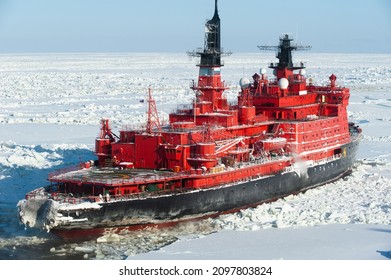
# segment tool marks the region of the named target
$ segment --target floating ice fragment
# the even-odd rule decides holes
[[[107,235],[97,238],[97,243],[111,243],[120,241],[120,238],[118,234],[113,233],[108,235]]]
[[[77,252],[89,253],[93,253],[95,250],[94,248],[86,247],[78,246],[73,249]]]
[[[285,203],[282,208],[280,213],[284,214],[287,213],[294,211],[294,208],[290,205],[287,203]]]

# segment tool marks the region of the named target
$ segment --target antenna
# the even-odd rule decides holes
[[[280,39],[280,44],[277,46],[264,45],[256,46],[261,50],[267,51],[274,50],[278,52],[276,56],[279,60],[278,64],[271,64],[269,68],[286,68],[294,70],[295,69],[300,69],[304,68],[304,64],[300,62],[300,65],[294,66],[292,60],[292,50],[308,50],[312,48],[311,46],[307,45],[307,46],[295,44],[290,43],[294,40],[287,34],[284,34]]]
[[[218,9],[217,0],[215,0],[215,9],[213,17],[205,23],[205,28],[204,49],[200,48],[194,51],[187,52],[188,57],[201,57],[199,66],[214,67],[218,67],[223,66],[221,59],[221,55],[230,55],[230,52],[224,53],[221,47],[221,29],[220,18],[218,13]]]

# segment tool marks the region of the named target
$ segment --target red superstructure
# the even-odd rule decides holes
[[[269,65],[277,75],[272,79],[268,79],[264,70],[252,76],[253,80],[243,78],[240,82],[241,88],[236,105],[229,105],[223,93],[227,88],[221,78],[221,62],[213,56],[220,56],[220,52],[208,49],[197,53],[201,58],[198,81],[191,86],[196,96],[193,104],[187,108],[181,108],[169,115],[170,125],[163,128],[159,124],[155,103],[149,90],[149,104],[147,129],[142,131],[128,130],[120,131],[120,138],[116,140],[109,127],[107,120],[102,121],[101,137],[96,140],[96,150],[100,166],[145,169],[158,169],[171,170],[181,174],[214,174],[216,170],[225,170],[229,167],[248,162],[252,159],[269,158],[272,154],[285,155],[285,159],[266,164],[249,166],[246,175],[240,171],[223,173],[218,176],[210,176],[187,181],[186,187],[196,187],[207,188],[219,184],[242,179],[250,174],[265,174],[282,170],[293,163],[293,156],[302,160],[320,161],[342,153],[341,146],[350,142],[350,136],[346,109],[350,95],[349,89],[336,86],[336,76],[331,74],[329,86],[317,86],[307,83],[303,64],[293,65],[290,52],[298,47],[290,45],[292,40],[287,34],[280,38],[278,58],[279,63]],[[113,193],[130,193],[139,191],[139,185],[121,187]]]
[[[292,51],[309,48],[292,44],[292,39],[287,35],[282,35],[278,46],[258,46],[264,50],[277,49],[278,63],[269,64],[275,75],[269,80],[264,69],[253,75],[252,79],[242,78],[236,104],[230,106],[224,94],[227,87],[221,78],[221,66],[220,21],[216,3],[214,17],[206,23],[204,50],[188,53],[192,56],[200,57],[198,81],[192,83],[191,87],[195,94],[194,102],[186,107],[182,106],[169,115],[169,125],[161,126],[151,88],[148,92],[148,117],[146,129],[136,130],[122,129],[118,136],[113,133],[107,120],[102,120],[100,136],[96,140],[97,161],[87,163],[79,169],[55,172],[48,177],[53,184],[45,190],[44,194],[65,207],[60,210],[62,216],[68,215],[68,219],[54,219],[47,227],[63,230],[68,229],[85,229],[146,224],[208,213],[222,212],[258,204],[307,189],[339,178],[351,170],[362,130],[348,122],[347,111],[350,89],[336,86],[336,76],[331,74],[329,86],[317,86],[307,82],[303,63],[296,65],[292,62]],[[27,195],[27,202],[38,195],[42,196],[42,191],[33,191]],[[68,208],[67,203],[79,204],[84,206]],[[97,204],[85,206],[86,201]]]

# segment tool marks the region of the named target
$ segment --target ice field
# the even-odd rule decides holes
[[[293,196],[236,213],[163,230],[150,230],[102,237],[94,240],[75,243],[63,242],[45,232],[22,228],[17,219],[16,204],[30,190],[46,184],[47,174],[56,169],[71,166],[94,157],[93,151],[94,141],[99,132],[100,118],[109,118],[115,131],[126,125],[144,125],[147,102],[139,102],[146,98],[147,89],[151,86],[161,120],[167,120],[169,114],[177,105],[191,103],[195,95],[188,86],[198,75],[196,61],[189,60],[185,54],[165,53],[131,53],[127,54],[74,54],[0,55],[0,259],[209,259],[372,259],[391,259],[391,54],[325,54],[303,53],[294,56],[294,60],[307,62],[307,78],[318,84],[326,84],[332,72],[337,76],[337,84],[351,88],[351,97],[348,109],[350,120],[358,124],[363,130],[364,137],[361,143],[356,164],[352,174],[336,182]],[[275,60],[274,53],[239,53],[225,58],[222,76],[231,88],[225,94],[233,103],[239,90],[238,82],[241,77],[250,77]],[[272,70],[268,69],[267,75],[272,76]],[[238,243],[231,240],[246,240]],[[329,236],[334,236],[332,243]]]

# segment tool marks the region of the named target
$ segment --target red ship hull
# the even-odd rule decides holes
[[[357,133],[355,141],[344,147],[347,151],[344,157],[331,159],[323,164],[317,164],[308,168],[281,172],[267,177],[245,181],[229,186],[222,186],[202,191],[182,193],[168,196],[151,196],[143,200],[125,201],[114,201],[102,203],[102,208],[98,211],[80,213],[68,211],[64,213],[70,217],[90,221],[78,224],[72,223],[56,228],[53,233],[66,239],[89,238],[110,233],[118,233],[149,228],[161,228],[174,226],[178,223],[189,222],[203,218],[216,217],[220,215],[237,211],[244,208],[254,207],[262,203],[269,202],[285,196],[298,193],[338,179],[348,174],[352,170],[355,156],[361,136]]]

